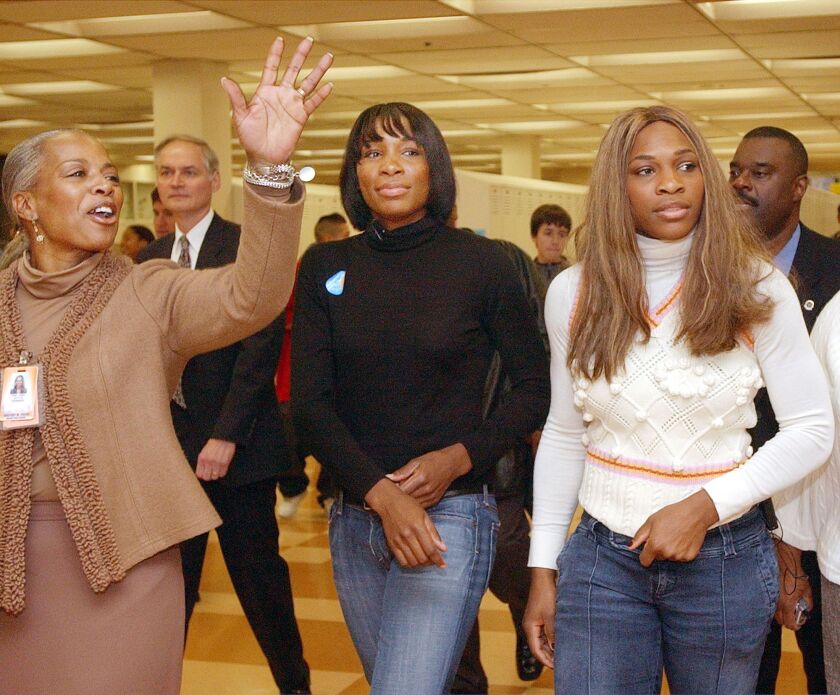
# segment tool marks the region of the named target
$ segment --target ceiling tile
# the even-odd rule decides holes
[[[190,4],[268,26],[295,24],[312,24],[458,15],[462,13],[442,3],[430,1],[402,0],[398,2],[335,2],[335,0],[284,0],[280,2],[268,2],[264,0],[231,2],[230,0],[195,0]]]

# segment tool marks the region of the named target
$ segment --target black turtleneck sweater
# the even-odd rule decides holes
[[[547,360],[540,335],[513,265],[498,244],[427,218],[389,233],[373,226],[360,235],[311,247],[301,259],[296,288],[295,324],[292,334],[292,385],[291,404],[298,433],[313,455],[332,472],[341,487],[361,499],[387,472],[392,472],[416,456],[460,442],[468,450],[474,469],[454,482],[452,488],[466,488],[488,481],[498,458],[520,437],[544,426],[550,395]],[[482,420],[482,394],[494,350],[498,350],[513,387],[488,419]]]

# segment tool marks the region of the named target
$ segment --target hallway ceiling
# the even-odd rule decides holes
[[[319,171],[318,182],[334,182],[347,132],[360,109],[381,101],[410,101],[429,112],[445,134],[457,167],[498,173],[503,142],[515,135],[539,136],[544,179],[562,179],[576,168],[587,171],[606,125],[620,112],[635,105],[666,103],[689,112],[723,160],[731,155],[742,134],[756,125],[773,124],[794,131],[807,144],[814,171],[840,171],[840,0],[513,0],[121,0],[74,2],[39,0],[0,1],[0,149],[5,151],[28,134],[54,126],[81,125],[99,134],[121,166],[149,159],[152,149],[152,65],[159,60],[192,58],[222,61],[247,91],[256,84],[266,48],[277,32],[294,43],[307,34],[335,54],[334,92],[306,129],[295,161],[312,163]],[[235,168],[242,165],[242,153],[235,150]]]

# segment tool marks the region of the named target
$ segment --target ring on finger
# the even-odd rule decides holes
[[[300,95],[302,99],[306,99],[306,92],[302,87],[298,87],[296,90],[299,95]]]

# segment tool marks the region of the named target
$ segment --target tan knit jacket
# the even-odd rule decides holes
[[[283,310],[292,288],[303,206],[303,189],[296,184],[291,193],[246,185],[242,234],[236,263],[226,267],[188,272],[165,260],[154,260],[134,267],[75,348],[68,369],[69,394],[114,531],[124,570],[160,551],[217,526],[221,521],[203,492],[180,447],[171,420],[169,402],[183,368],[191,356],[223,347],[263,328]]]

